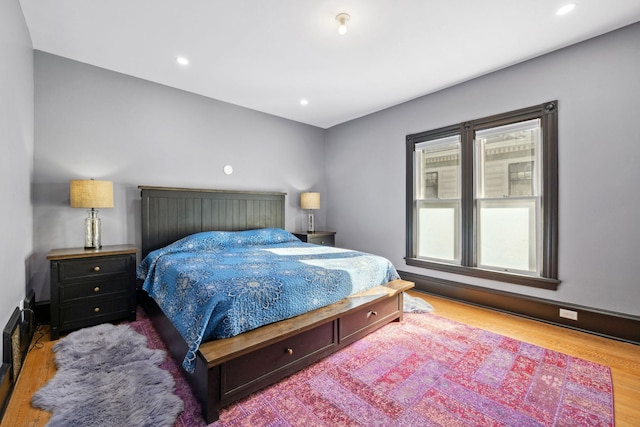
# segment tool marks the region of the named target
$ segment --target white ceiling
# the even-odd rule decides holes
[[[377,111],[636,22],[640,20],[640,0],[220,0],[20,0],[35,49],[293,120],[325,128]],[[338,35],[335,17],[340,12],[350,13],[349,32],[343,36]],[[578,4],[573,13],[558,17],[554,12],[569,1]],[[181,67],[175,60],[180,54],[189,58],[191,64]],[[309,100],[307,106],[299,105],[302,98]]]

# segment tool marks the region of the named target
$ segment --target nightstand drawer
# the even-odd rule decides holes
[[[328,246],[335,246],[335,236],[333,235],[321,236],[315,236],[309,235],[307,239],[307,242],[313,244]]]
[[[313,233],[307,232],[303,232],[293,233],[297,238],[304,242],[312,244],[328,246],[335,246],[335,232],[327,231],[317,231]]]
[[[101,279],[79,282],[80,283],[67,284],[61,287],[59,291],[59,297],[62,304],[69,300],[88,297],[99,296],[116,293],[125,293],[129,292],[130,284],[129,276],[121,276],[116,278],[108,277]]]
[[[80,321],[86,321],[91,322],[91,320],[103,317],[107,317],[120,314],[126,315],[128,311],[128,294],[123,294],[117,296],[93,298],[88,298],[72,304],[66,304],[62,305],[60,314],[61,318],[61,324],[66,327],[68,324]]]
[[[77,260],[61,261],[59,264],[59,280],[64,281],[96,277],[115,274],[127,274],[128,270],[128,257],[102,257],[83,260]]]

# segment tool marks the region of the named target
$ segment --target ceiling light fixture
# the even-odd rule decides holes
[[[308,105],[308,100],[306,99],[301,99],[300,101],[300,105],[304,106]]]
[[[338,31],[340,35],[345,35],[347,32],[347,24],[346,24],[350,19],[350,15],[349,15],[345,13],[340,13],[335,18],[339,23]]]
[[[177,63],[181,65],[187,65],[189,64],[189,60],[185,57],[179,56],[176,59]]]
[[[576,6],[576,4],[574,3],[570,3],[563,6],[556,11],[556,14],[560,16],[570,13]]]

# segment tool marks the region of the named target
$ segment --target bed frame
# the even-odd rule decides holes
[[[221,408],[300,370],[359,339],[390,322],[402,320],[403,292],[415,286],[411,281],[395,280],[386,284],[346,298],[333,304],[296,317],[261,327],[227,339],[219,339],[201,344],[197,354],[196,369],[193,374],[183,372],[202,407],[203,416],[208,424],[217,420]],[[239,192],[140,186],[142,194],[142,256],[189,234],[210,230],[236,231],[270,227],[284,228],[285,193]],[[141,303],[172,356],[180,365],[189,347],[179,333],[155,302],[143,290],[138,294]]]

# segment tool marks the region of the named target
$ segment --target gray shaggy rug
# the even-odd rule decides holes
[[[172,426],[183,407],[183,401],[173,393],[174,380],[171,374],[158,366],[166,359],[165,351],[147,348],[147,339],[126,325],[103,324],[71,333],[54,345],[55,359],[58,370],[53,378],[32,397],[32,405],[53,412],[48,426]]]
[[[408,294],[409,293],[404,293],[403,298],[403,312],[422,313],[429,313],[433,312],[433,307],[426,301],[419,297],[414,297]]]

